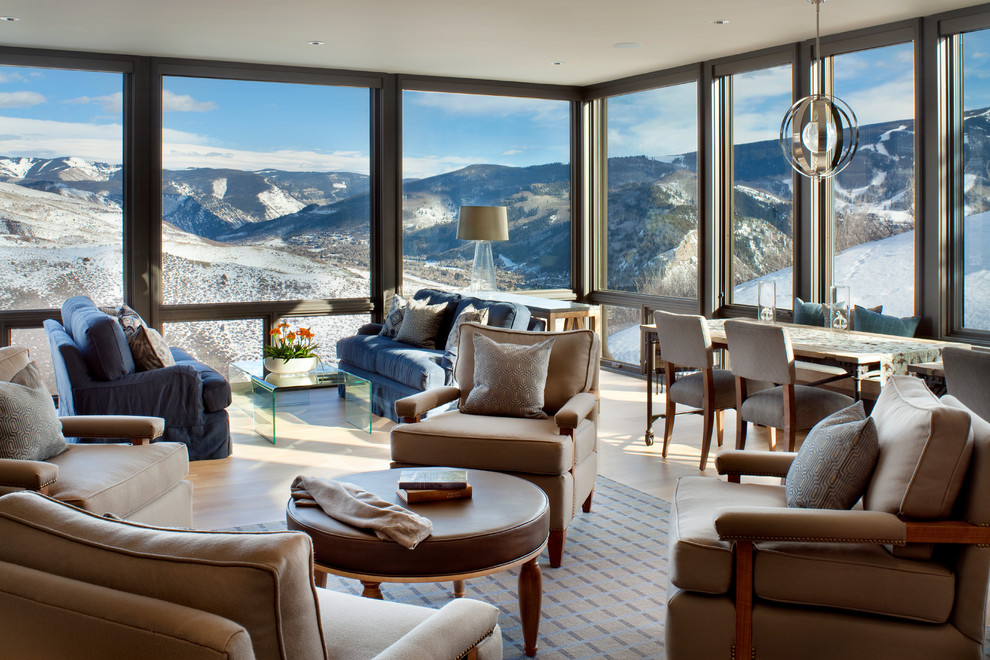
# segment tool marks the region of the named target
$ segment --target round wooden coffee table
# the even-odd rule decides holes
[[[331,518],[318,507],[297,506],[290,498],[286,514],[288,529],[306,532],[313,540],[317,585],[326,586],[326,573],[361,580],[365,597],[382,598],[380,584],[387,581],[400,583],[454,581],[454,597],[463,596],[465,580],[519,567],[518,594],[526,655],[536,655],[542,596],[542,574],[537,559],[546,546],[549,533],[549,509],[547,497],[540,488],[520,478],[496,472],[468,470],[468,480],[473,489],[473,498],[414,504],[407,504],[398,497],[396,484],[401,470],[396,469],[339,476],[336,480],[350,483],[430,519],[433,524],[433,534],[411,551],[392,541],[382,541],[371,531],[350,526]]]

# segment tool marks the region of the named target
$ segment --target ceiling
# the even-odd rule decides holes
[[[584,85],[812,38],[815,26],[815,7],[806,0],[283,0],[277,2],[249,0],[6,0],[0,12],[22,20],[0,23],[0,45],[172,57],[180,57],[574,85]],[[831,34],[981,4],[981,0],[830,0],[821,7],[822,35]],[[639,43],[641,47],[616,49],[615,43]]]

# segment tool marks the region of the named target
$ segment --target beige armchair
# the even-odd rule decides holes
[[[926,442],[930,452],[918,462],[896,465],[884,436],[895,442],[904,441],[887,419],[876,418],[881,453],[861,505],[849,510],[791,508],[785,505],[785,486],[740,482],[740,475],[787,476],[795,453],[722,451],[715,465],[731,482],[694,477],[678,481],[670,523],[670,592],[665,629],[667,657],[673,660],[703,660],[715,658],[891,660],[909,658],[983,659],[990,548],[990,424],[969,412],[959,401],[948,395],[933,410]],[[872,498],[886,496],[894,473],[903,471],[907,490],[898,514],[865,505]],[[966,475],[953,505],[945,483],[929,481],[915,501],[918,480],[931,478],[932,462],[954,478]],[[953,511],[947,519],[920,521],[904,512],[911,506],[947,506]],[[967,440],[970,423],[960,411],[971,415],[972,440]],[[955,468],[969,464],[962,474]]]
[[[551,514],[549,549],[551,567],[561,565],[567,527],[579,507],[589,513],[598,466],[597,430],[600,347],[599,336],[590,330],[558,332],[529,332],[465,323],[460,326],[458,357],[455,367],[456,386],[431,389],[396,402],[396,411],[402,423],[391,430],[391,467],[444,466],[490,470],[512,474],[538,485],[548,496]],[[504,343],[531,346],[551,338],[555,340],[550,354],[544,396],[546,419],[490,416],[464,413],[457,409],[421,417],[436,406],[455,401],[462,408],[475,383],[474,338],[476,334]]]
[[[70,443],[60,454],[43,461],[0,458],[0,495],[21,490],[37,491],[101,515],[109,513],[128,520],[164,526],[192,527],[192,484],[188,480],[188,454],[184,444],[171,442],[151,443],[164,432],[164,419],[157,417],[90,415],[59,418],[63,436],[84,440],[91,438],[118,439],[122,444],[102,444]],[[32,364],[27,349],[20,347],[5,347],[0,350],[0,379],[11,382],[15,375]],[[51,408],[52,424],[55,413]]]
[[[146,660],[198,659],[267,660],[455,660],[459,657],[498,660],[503,656],[496,607],[468,599],[456,599],[439,610],[376,600],[315,588],[313,577],[313,552],[309,536],[296,532],[227,533],[161,529],[103,518],[35,493],[15,493],[0,497],[0,626],[4,657],[98,659],[139,657]]]

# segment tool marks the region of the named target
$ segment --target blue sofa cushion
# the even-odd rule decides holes
[[[112,381],[135,372],[135,365],[124,332],[117,320],[98,309],[89,298],[78,296],[69,299],[64,303],[62,313],[63,325],[78,347],[91,372],[95,377],[107,381]]]
[[[447,373],[440,364],[444,355],[444,351],[419,348],[393,341],[392,347],[377,351],[375,355],[375,368],[371,371],[402,384],[421,390],[447,385]]]
[[[182,364],[187,365],[195,369],[203,384],[203,404],[206,414],[226,409],[232,403],[232,396],[230,384],[222,375],[210,367],[198,361],[182,348],[171,347],[170,351],[176,364]]]
[[[337,356],[339,360],[349,363],[369,372],[375,372],[376,356],[377,352],[393,347],[397,345],[394,340],[376,335],[355,335],[340,339],[337,343]]]

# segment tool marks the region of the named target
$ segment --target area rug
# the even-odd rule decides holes
[[[591,513],[579,513],[568,528],[563,565],[552,569],[545,552],[540,562],[543,572],[543,598],[537,657],[546,660],[663,658],[663,625],[667,587],[666,532],[670,504],[599,475]],[[517,569],[468,581],[466,595],[500,607],[504,654],[506,659],[525,658],[517,597]],[[383,584],[381,589],[388,600],[439,608],[451,599],[451,583]],[[359,595],[362,590],[358,581],[328,576],[328,588]],[[282,522],[235,528],[241,531],[285,529]]]

